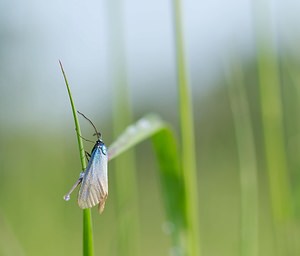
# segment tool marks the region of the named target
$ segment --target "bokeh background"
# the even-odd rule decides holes
[[[67,204],[62,198],[78,177],[80,165],[73,120],[66,90],[58,61],[62,61],[69,81],[77,108],[91,118],[102,133],[107,146],[114,141],[112,116],[114,94],[112,83],[120,76],[127,84],[134,120],[149,112],[155,112],[172,125],[179,138],[176,74],[172,1],[77,1],[32,1],[5,0],[0,2],[0,233],[0,255],[82,255],[82,211],[77,207],[75,193]],[[249,107],[249,118],[253,132],[258,185],[259,221],[259,255],[275,255],[278,250],[274,233],[269,186],[269,178],[266,168],[257,59],[263,53],[276,62],[280,85],[280,98],[282,102],[283,152],[287,162],[290,197],[294,212],[287,217],[288,226],[284,232],[286,238],[296,241],[300,234],[299,219],[300,174],[299,169],[300,128],[299,115],[300,106],[299,47],[300,4],[296,1],[236,1],[205,1],[187,0],[182,3],[183,27],[194,109],[199,198],[201,249],[204,255],[240,255],[241,237],[240,233],[241,205],[239,158],[232,107],[235,97],[228,88],[243,85]],[[170,255],[170,243],[166,227],[164,208],[157,173],[157,164],[150,142],[138,146],[136,151],[139,210],[139,239],[141,255]],[[117,228],[115,200],[114,176],[127,171],[125,165],[123,169],[109,169],[110,193],[104,213],[99,217],[96,209],[92,209],[94,226],[95,255],[119,255],[116,246]],[[288,247],[282,250],[289,253],[277,255],[299,255],[299,244],[288,241]],[[82,132],[85,137],[92,138],[93,129],[81,119]],[[115,66],[118,60],[125,65],[121,68],[122,74],[118,74]],[[257,51],[259,44],[267,52]],[[242,79],[237,81],[236,73],[242,74]],[[86,142],[86,149],[90,150],[93,145]]]

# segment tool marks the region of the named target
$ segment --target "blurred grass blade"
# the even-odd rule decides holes
[[[282,86],[277,51],[276,46],[272,40],[274,38],[272,26],[271,6],[269,1],[254,1],[255,28],[257,45],[257,60],[259,84],[261,113],[263,129],[265,154],[269,185],[272,210],[272,214],[275,237],[275,244],[279,255],[287,255],[295,245],[291,244],[292,239],[291,234],[288,234],[289,227],[289,223],[294,216],[291,193],[291,184],[289,178],[289,167],[287,162],[285,129],[284,122]]]
[[[83,210],[83,255],[86,256],[92,256],[94,255],[93,250],[93,238],[91,210],[88,208]],[[62,73],[64,78],[68,93],[72,110],[75,126],[77,138],[79,149],[80,157],[82,168],[82,170],[85,170],[86,166],[85,156],[85,152],[82,139],[80,127],[74,102],[72,96],[68,81],[61,62],[59,61]]]
[[[166,228],[172,238],[172,242],[173,246],[172,255],[187,255],[186,233],[186,195],[184,187],[184,183],[182,177],[180,157],[177,147],[177,143],[172,130],[166,126],[154,135],[152,139],[154,147],[160,166],[160,178],[163,198],[167,216]]]
[[[166,124],[157,116],[153,114],[149,114],[138,121],[134,124],[127,127],[125,131],[110,145],[108,149],[108,156],[109,160],[113,159],[130,148],[143,141],[151,137],[155,133],[162,129]]]
[[[258,256],[258,196],[257,173],[257,165],[253,131],[245,84],[243,80],[243,72],[238,63],[235,63],[234,67],[227,73],[229,98],[234,122],[238,156],[239,160],[240,178],[241,202],[241,219],[240,228],[241,245],[240,256]]]
[[[125,165],[127,168],[127,172],[117,172],[112,178],[116,195],[116,220],[117,224],[116,228],[117,236],[116,240],[117,254],[125,256],[135,256],[140,255],[139,248],[141,244],[139,240],[141,236],[139,230],[139,197],[137,179],[137,174],[135,156],[135,151],[133,149],[128,151],[120,157],[115,160],[113,164],[113,170],[122,169]],[[107,15],[108,52],[108,63],[110,77],[109,78],[113,92],[113,134],[116,138],[127,126],[133,122],[132,114],[132,110],[130,102],[130,89],[128,85],[128,80],[126,66],[126,61],[124,33],[124,13],[123,2],[119,0],[106,1],[107,9]]]
[[[275,58],[272,54],[265,52],[261,48],[258,57],[259,82],[262,118],[264,133],[264,140],[266,155],[266,159],[269,176],[269,182],[273,213],[275,223],[279,224],[285,222],[286,219],[292,216],[292,207],[291,202],[289,178],[285,148],[282,106],[281,89],[278,74],[278,70]]]
[[[161,180],[162,192],[168,220],[167,223],[168,229],[172,237],[173,249],[177,252],[176,256],[185,251],[184,247],[186,227],[186,216],[185,205],[186,199],[184,189],[184,184],[181,175],[181,169],[180,156],[177,150],[176,140],[170,127],[157,116],[153,114],[149,114],[127,128],[108,149],[108,154],[110,161],[130,148],[143,141],[149,138],[153,139],[154,148],[159,161],[160,169],[159,175]]]
[[[174,20],[175,40],[177,63],[179,103],[180,119],[182,150],[182,164],[183,178],[187,195],[186,196],[187,226],[187,251],[188,249],[187,255],[191,256],[195,255],[200,256],[201,254],[200,246],[199,223],[198,198],[197,181],[196,155],[195,150],[195,140],[194,127],[192,103],[192,99],[190,93],[190,88],[188,79],[185,50],[184,47],[184,42],[182,24],[181,0],[174,0],[173,3]]]

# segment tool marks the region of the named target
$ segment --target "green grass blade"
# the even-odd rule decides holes
[[[282,88],[279,65],[276,47],[272,40],[273,39],[271,22],[270,7],[268,1],[255,1],[254,3],[255,13],[254,11],[256,25],[255,29],[257,45],[257,62],[259,82],[260,100],[261,112],[263,129],[266,166],[268,177],[274,230],[276,251],[278,251],[278,255],[287,255],[291,247],[289,243],[293,240],[288,232],[289,228],[289,223],[294,217],[291,193],[291,186],[289,178],[289,168],[287,163],[285,129],[284,124],[283,101]]]
[[[149,138],[152,138],[156,154],[159,161],[160,169],[159,175],[161,181],[162,193],[164,200],[164,204],[166,208],[166,213],[168,220],[168,225],[172,239],[173,248],[178,252],[185,252],[185,248],[186,216],[185,207],[186,203],[186,195],[184,191],[184,184],[181,175],[182,174],[181,169],[180,156],[177,150],[176,139],[170,127],[157,116],[153,114],[149,114],[127,128],[108,149],[109,160],[113,159],[137,144]]]
[[[77,136],[77,140],[79,148],[80,157],[82,168],[83,171],[86,168],[85,153],[82,139],[81,134],[81,132],[76,109],[73,100],[71,92],[66,75],[61,62],[59,60],[59,62],[61,69],[65,82],[67,89],[69,97],[72,110],[73,117],[74,119],[76,132]]]
[[[140,241],[139,226],[139,207],[136,163],[134,150],[129,150],[123,155],[115,160],[112,167],[115,171],[127,166],[127,172],[118,172],[114,175],[112,175],[114,187],[116,194],[116,208],[117,236],[116,240],[117,254],[125,256],[133,256],[140,255],[139,250]],[[130,102],[130,90],[128,83],[126,65],[125,43],[124,38],[124,13],[123,2],[118,0],[111,0],[107,2],[107,8],[109,48],[108,50],[109,61],[110,79],[113,91],[113,133],[115,137],[128,125],[132,122],[132,112]]]
[[[113,159],[134,146],[139,143],[149,138],[163,128],[165,124],[158,116],[153,114],[149,114],[139,120],[134,124],[127,127],[125,131],[109,146],[108,151],[108,155],[109,161]]]
[[[273,213],[274,220],[277,224],[284,222],[286,218],[292,215],[292,210],[288,175],[287,162],[285,152],[284,132],[282,111],[281,92],[277,69],[275,61],[272,56],[268,56],[262,52],[259,55],[258,63],[259,75],[262,119],[264,132],[264,140],[267,166],[269,174],[269,182]]]
[[[83,212],[83,255],[86,256],[92,256],[94,255],[93,250],[93,240],[92,223],[91,210],[89,209],[84,209]],[[74,102],[72,96],[68,81],[61,62],[59,60],[59,62],[63,75],[67,89],[71,105],[75,126],[77,138],[79,149],[80,157],[82,168],[82,170],[85,170],[86,166],[85,155],[85,150],[84,150],[80,127]]]
[[[185,185],[187,196],[186,204],[187,218],[187,238],[188,240],[187,255],[200,255],[199,215],[198,208],[197,174],[196,164],[195,147],[194,126],[192,104],[189,88],[185,55],[184,50],[181,9],[181,0],[173,0],[175,25],[175,35],[176,47],[177,63],[178,81],[179,101],[180,121],[182,141],[182,162],[183,178]]]
[[[257,165],[253,131],[249,107],[245,85],[243,79],[243,74],[240,65],[236,64],[228,75],[228,89],[231,108],[233,117],[239,162],[240,176],[241,204],[241,212],[240,235],[241,240],[240,255],[243,256],[258,256],[258,196],[257,173]],[[234,78],[229,79],[229,75]]]
[[[185,208],[187,200],[182,177],[180,157],[177,147],[177,143],[172,130],[166,126],[154,135],[152,139],[155,151],[159,162],[160,172],[159,172],[164,202],[166,208],[167,220],[166,224],[169,232],[172,238],[173,250],[174,255],[186,255],[186,217],[187,219]]]

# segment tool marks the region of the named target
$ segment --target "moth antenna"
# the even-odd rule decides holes
[[[101,139],[101,133],[97,131],[96,127],[95,126],[92,121],[88,118],[82,113],[80,111],[76,111],[79,112],[77,113],[83,116],[86,120],[90,122],[90,123],[93,127],[95,131],[95,135],[96,135],[98,139]]]

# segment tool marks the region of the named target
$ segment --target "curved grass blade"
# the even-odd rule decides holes
[[[109,160],[111,160],[137,144],[151,137],[159,163],[160,169],[159,173],[162,190],[162,193],[166,210],[168,231],[172,238],[173,249],[177,252],[175,255],[179,255],[187,250],[184,246],[186,226],[186,199],[184,185],[181,175],[181,169],[180,156],[177,150],[177,143],[174,134],[170,127],[157,116],[153,114],[149,114],[127,128],[108,149],[108,154]]]
[[[77,138],[79,149],[80,157],[82,168],[83,171],[86,168],[85,153],[85,151],[83,145],[83,144],[80,127],[77,115],[77,112],[73,100],[71,92],[66,75],[63,68],[62,64],[59,60],[59,62],[61,69],[65,82],[67,89],[69,97],[72,110],[73,117],[74,119],[76,132],[77,134]]]
[[[89,208],[83,210],[83,255],[86,256],[92,256],[94,255],[93,250],[93,236],[92,227],[91,212]],[[80,157],[82,168],[82,170],[85,170],[86,166],[85,156],[85,152],[82,139],[80,127],[74,102],[72,96],[68,81],[61,62],[59,61],[62,73],[64,78],[68,93],[72,110],[75,126],[77,138],[79,149]]]
[[[186,197],[184,182],[182,178],[181,161],[177,146],[177,142],[172,130],[169,126],[164,126],[161,130],[152,137],[152,140],[157,158],[160,166],[160,180],[164,202],[168,219],[166,223],[167,231],[172,236],[173,251],[174,255],[186,255],[187,248],[186,239],[187,220]]]
[[[138,121],[134,124],[127,127],[125,131],[115,140],[115,142],[110,145],[108,149],[108,159],[111,160],[135,145],[144,140],[151,137],[152,135],[160,130],[165,127],[165,123],[157,116],[153,114],[149,114]]]

